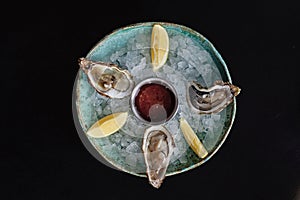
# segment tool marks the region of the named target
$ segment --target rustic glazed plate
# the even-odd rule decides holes
[[[156,74],[152,71],[151,67],[150,44],[151,32],[154,22],[148,22],[131,25],[114,31],[105,37],[88,52],[84,57],[94,61],[112,62],[134,74],[134,81],[137,84],[147,78],[156,77],[163,78],[174,86],[178,95],[179,103],[179,108],[174,118],[164,124],[173,135],[176,147],[172,156],[167,172],[166,176],[177,174],[197,167],[201,165],[211,158],[219,149],[224,142],[229,133],[235,118],[236,104],[236,99],[221,112],[217,114],[207,115],[199,115],[191,112],[186,105],[186,86],[189,81],[195,80],[205,86],[211,86],[217,80],[222,80],[227,82],[231,82],[230,74],[225,63],[220,55],[211,43],[203,36],[190,28],[180,25],[168,23],[157,23],[165,28],[169,35],[170,39],[170,51],[166,64]],[[139,176],[146,177],[146,169],[143,155],[141,150],[143,134],[148,125],[142,123],[134,116],[130,104],[130,97],[119,100],[107,98],[98,94],[91,86],[88,82],[87,77],[78,67],[78,73],[74,87],[74,107],[73,111],[74,119],[78,119],[80,127],[79,134],[84,143],[89,143],[95,157],[100,157],[111,166],[128,173]],[[126,111],[130,114],[128,120],[124,127],[117,132],[105,138],[93,138],[86,135],[86,131],[98,120],[103,117],[112,113],[122,111]],[[200,139],[208,152],[208,156],[203,159],[199,158],[189,147],[181,133],[178,121],[181,116],[185,117]]]

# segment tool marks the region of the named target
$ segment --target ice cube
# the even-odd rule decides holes
[[[171,51],[175,51],[176,50],[178,46],[178,42],[176,40],[172,39],[171,38],[169,48]]]
[[[125,136],[124,135],[121,139],[121,143],[120,143],[122,147],[127,147],[132,141],[128,138]]]
[[[130,153],[128,154],[127,155],[125,161],[127,164],[133,167],[135,167],[137,162],[137,159],[134,153]]]
[[[187,157],[184,155],[179,158],[180,163],[184,164],[187,163]]]
[[[102,113],[103,115],[107,115],[111,114],[111,108],[109,104],[107,104],[103,109]]]
[[[177,63],[178,69],[179,70],[185,70],[188,66],[186,62],[184,61],[180,61]]]
[[[130,153],[140,153],[141,151],[141,147],[136,143],[138,142],[134,141],[128,145],[126,149],[127,152]]]

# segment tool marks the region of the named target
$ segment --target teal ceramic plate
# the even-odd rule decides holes
[[[164,27],[169,35],[170,49],[166,63],[161,69],[154,73],[151,66],[150,45],[152,28],[154,23],[150,22],[131,25],[114,31],[103,39],[91,49],[85,57],[91,60],[96,61],[111,62],[117,64],[128,71],[133,74],[135,83],[151,77],[158,77],[164,79],[174,86],[177,92],[179,101],[179,109],[174,118],[164,124],[173,136],[176,148],[174,149],[166,175],[174,175],[197,167],[209,160],[218,150],[224,142],[229,133],[235,117],[236,104],[235,100],[221,112],[217,114],[205,115],[201,115],[193,113],[186,104],[186,86],[189,81],[196,81],[200,83],[204,86],[211,87],[216,80],[221,80],[231,82],[231,78],[225,63],[220,55],[211,43],[203,36],[190,28],[180,25],[168,23],[157,23]],[[139,122],[132,112],[129,101],[130,97],[122,99],[110,99],[100,95],[95,91],[87,81],[87,76],[78,67],[79,71],[76,80],[74,93],[76,106],[73,114],[78,118],[82,132],[80,136],[90,143],[96,152],[108,163],[118,169],[134,175],[146,177],[146,170],[144,158],[141,148],[143,135],[147,125]],[[105,138],[93,138],[86,135],[86,132],[96,121],[109,114],[122,111],[126,111],[130,114],[124,127],[115,133]],[[187,144],[180,130],[178,120],[183,116],[187,120],[207,150],[209,155],[203,159],[199,158]]]

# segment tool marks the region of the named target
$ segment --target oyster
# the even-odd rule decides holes
[[[158,188],[160,187],[165,176],[173,150],[175,146],[174,141],[172,136],[165,127],[161,126],[153,126],[145,130],[144,136],[142,149],[143,149],[145,161],[147,169],[147,175],[150,183],[153,187]]]
[[[89,83],[101,94],[110,98],[123,98],[131,94],[131,92],[134,86],[134,82],[131,76],[127,70],[122,70],[116,65],[111,63],[97,62],[91,61],[85,58],[79,58],[79,64],[81,68],[88,77]]]
[[[187,96],[188,102],[192,110],[200,114],[206,114],[217,113],[221,111],[228,105],[233,101],[234,97],[238,95],[240,92],[240,88],[228,82],[219,81],[215,81],[215,85],[209,88],[205,88],[198,83],[194,82],[191,83],[188,88],[187,92]]]

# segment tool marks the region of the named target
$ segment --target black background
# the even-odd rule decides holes
[[[193,198],[206,200],[223,199],[283,199],[294,199],[300,180],[300,84],[299,78],[300,36],[300,16],[297,1],[214,1],[160,1],[152,0],[131,2],[127,1],[118,2],[114,1],[93,3],[87,1],[66,3],[41,2],[33,4],[25,3],[7,2],[12,5],[2,7],[1,18],[1,133],[1,193],[2,199],[118,199]],[[114,30],[136,22],[158,21],[171,22],[187,26],[202,34],[212,42],[227,64],[234,83],[243,89],[238,97],[236,118],[229,136],[217,154],[202,166],[187,172],[167,178],[159,190],[153,188],[146,179],[133,176],[107,167],[94,158],[85,148],[77,134],[72,115],[72,89],[78,69],[77,59],[85,55],[102,38]]]

